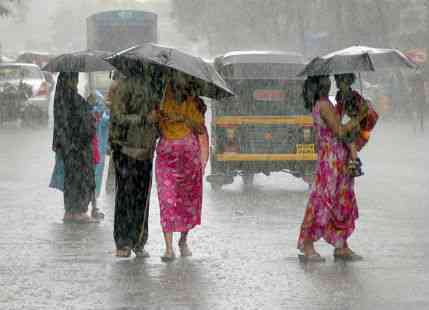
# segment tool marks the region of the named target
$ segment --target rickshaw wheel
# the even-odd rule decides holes
[[[242,176],[243,184],[246,186],[252,186],[254,182],[254,174],[245,174],[243,175]]]
[[[307,189],[310,190],[312,186],[312,184],[314,181],[314,176],[310,175],[312,176],[305,176],[302,178],[305,183],[306,183],[308,187]]]
[[[217,183],[210,183],[211,187],[212,190],[216,192],[220,191],[222,189],[222,185]]]

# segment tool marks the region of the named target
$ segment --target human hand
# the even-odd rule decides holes
[[[165,120],[171,122],[183,122],[185,121],[185,117],[181,114],[176,112],[168,112],[163,114]]]
[[[147,116],[147,120],[150,122],[154,123],[159,122],[159,121],[161,118],[161,113],[157,110],[155,109],[150,112],[149,113]]]
[[[95,95],[91,93],[87,98],[87,101],[92,104],[95,104],[96,102],[96,97]]]
[[[101,119],[101,113],[99,112],[94,112],[94,117],[96,122],[98,123]]]
[[[354,131],[360,131],[360,120],[356,118],[353,118],[351,121],[351,130]]]
[[[201,135],[205,133],[205,129],[204,126],[200,125],[196,125],[198,126],[194,126],[193,129],[194,133],[198,135]]]
[[[369,101],[365,100],[361,106],[360,104],[359,111],[359,117],[361,120],[365,118],[368,114],[369,110]]]

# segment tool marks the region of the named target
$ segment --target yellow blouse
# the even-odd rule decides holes
[[[186,119],[190,120],[198,124],[204,125],[204,117],[198,108],[198,102],[196,97],[188,96],[186,100],[181,103],[177,103],[172,95],[171,90],[168,86],[163,102],[161,104],[161,111],[165,113],[177,113],[181,115]],[[185,122],[169,122],[161,119],[160,124],[161,133],[164,138],[171,140],[179,140],[184,138],[191,133],[191,128],[188,127]]]

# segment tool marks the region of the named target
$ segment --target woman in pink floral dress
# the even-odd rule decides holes
[[[201,223],[203,166],[199,136],[205,134],[204,117],[200,99],[192,95],[185,79],[178,75],[168,83],[160,109],[160,118],[159,125],[161,132],[161,138],[157,146],[156,171],[156,176],[160,209],[161,222],[166,248],[164,255],[160,258],[164,261],[171,261],[176,257],[173,248],[173,232],[180,232],[180,238],[178,244],[181,256],[188,256],[192,255],[187,243],[189,231]]]
[[[347,240],[355,229],[355,221],[358,217],[358,211],[354,188],[354,178],[347,175],[347,165],[350,154],[348,149],[342,138],[348,131],[359,130],[359,119],[353,119],[343,126],[340,117],[334,106],[330,101],[328,96],[331,84],[328,76],[308,77],[305,84],[303,93],[307,108],[312,110],[318,150],[318,156],[315,179],[311,189],[308,203],[298,239],[298,248],[302,253],[300,259],[311,261],[325,261],[314,248],[314,242],[322,238],[331,245],[335,247],[334,256],[339,258],[356,259],[361,258],[349,248]]]

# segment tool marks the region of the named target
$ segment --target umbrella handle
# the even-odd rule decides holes
[[[358,73],[360,85],[360,93],[363,98],[363,85],[362,81],[361,72]]]
[[[163,107],[163,104],[166,98],[168,89],[170,86],[170,82],[168,81],[165,86],[163,92],[162,98],[161,101],[158,106],[158,110],[162,111]]]

